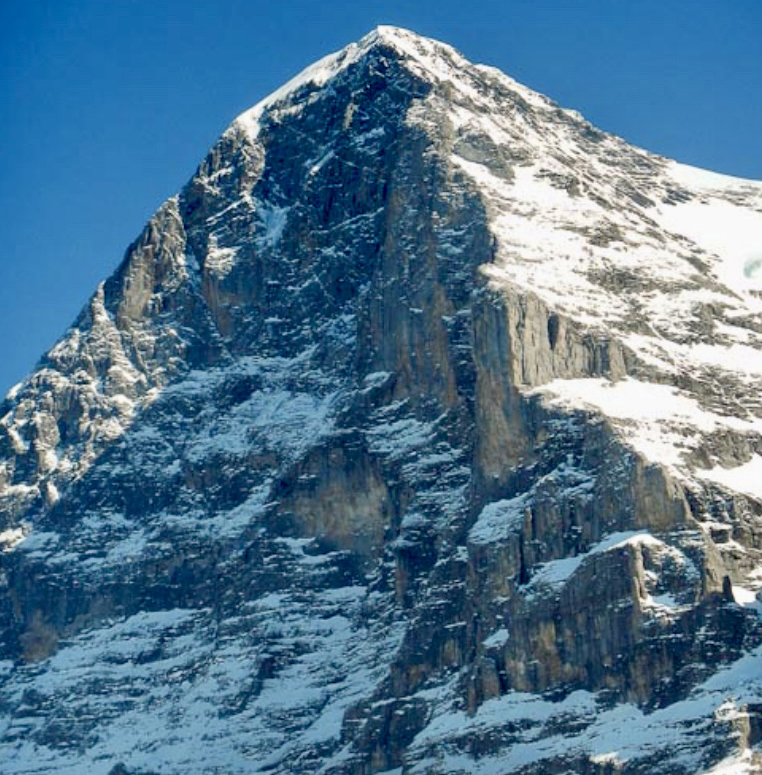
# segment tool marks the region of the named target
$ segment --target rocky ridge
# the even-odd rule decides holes
[[[395,28],[382,28],[321,61],[232,123],[178,196],[162,206],[68,332],[0,406],[0,658],[0,762],[4,773],[194,773],[616,773],[757,772],[762,700],[761,552],[762,382],[762,184],[697,171],[627,145],[493,69],[470,64],[450,47]]]

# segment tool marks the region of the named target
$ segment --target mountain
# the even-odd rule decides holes
[[[0,407],[0,769],[5,775],[416,774],[740,775],[762,771],[762,602],[762,231],[762,184],[699,171],[630,146],[491,68],[471,64],[450,47],[396,28],[380,27],[358,42],[322,60],[233,122],[180,193],[162,205],[68,331]]]

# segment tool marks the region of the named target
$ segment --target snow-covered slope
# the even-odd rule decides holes
[[[235,120],[178,195],[162,206],[68,332],[0,406],[0,771],[11,774],[394,773],[753,773],[760,765],[762,536],[762,185],[689,168],[630,146],[491,68],[471,64],[450,47],[395,28],[384,27],[320,61]]]

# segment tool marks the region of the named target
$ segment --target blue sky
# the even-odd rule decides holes
[[[183,185],[210,145],[234,117],[313,60],[356,40],[378,23],[399,25],[451,43],[472,60],[492,64],[631,142],[686,162],[740,176],[762,179],[762,2],[755,0],[453,0],[405,2],[214,0],[5,0],[0,6],[0,207],[4,217],[0,279],[0,394],[24,376],[76,315],[99,281],[111,273],[154,209]]]

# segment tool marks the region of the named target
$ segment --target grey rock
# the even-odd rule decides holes
[[[448,47],[400,30],[381,28],[232,123],[179,194],[162,206],[66,334],[3,405],[0,423],[0,769],[7,773],[70,772],[77,767],[105,775],[197,773],[561,773],[696,774],[728,756],[745,754],[750,773],[758,763],[762,622],[749,593],[761,585],[760,499],[701,472],[744,465],[762,452],[758,372],[730,369],[694,355],[703,347],[761,347],[759,309],[736,288],[722,285],[713,254],[665,226],[661,209],[704,199],[762,211],[762,185],[695,191],[679,181],[668,161],[629,146],[489,68],[473,66]],[[634,386],[651,400],[680,400],[694,412],[657,421],[594,401]],[[667,320],[647,311],[653,299],[677,303],[692,296],[713,298]],[[653,256],[652,265],[633,265],[636,251]],[[588,386],[580,396],[560,400],[573,385]]]

